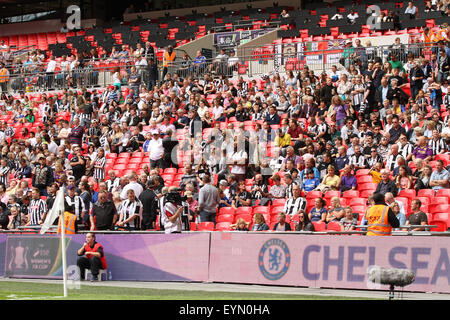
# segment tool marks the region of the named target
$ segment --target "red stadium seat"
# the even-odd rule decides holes
[[[284,212],[284,206],[274,206],[276,207],[271,207],[270,212],[271,215],[276,215],[281,212]]]
[[[252,216],[251,214],[239,214],[241,215],[236,215],[235,218],[234,222],[235,222],[240,218],[244,219],[247,222],[251,222],[253,221]]]
[[[235,214],[238,215],[244,214],[248,214],[252,215],[253,210],[252,207],[239,207],[237,208],[236,209]]]
[[[219,215],[226,214],[233,214],[234,216],[235,212],[235,208],[231,207],[223,207],[219,209]]]
[[[362,198],[352,198],[348,200],[347,204],[352,207],[355,206],[365,206],[366,204],[366,199]]]
[[[286,201],[288,200],[285,199],[273,199],[272,201],[272,205],[273,207],[278,206],[284,206]]]
[[[356,171],[355,176],[355,177],[366,176],[369,174],[370,169],[360,169]]]
[[[216,221],[217,223],[222,222],[234,222],[234,218],[235,218],[234,214],[221,214],[216,217]]]
[[[450,189],[440,189],[436,192],[436,196],[439,197],[445,197],[450,198]]]
[[[212,222],[200,222],[199,224],[198,222],[197,230],[200,231],[214,231],[214,223]]]
[[[339,223],[340,222],[336,222],[332,221],[327,224],[326,223],[326,228],[327,230],[336,231],[341,231],[341,227]]]
[[[321,198],[322,196],[322,192],[320,191],[309,191],[306,196],[306,199],[312,199]]]
[[[431,220],[436,220],[445,221],[447,224],[448,228],[450,228],[450,213],[446,212],[439,212],[437,213],[431,214],[432,218]]]
[[[449,202],[449,198],[441,196],[437,196],[436,194],[436,197],[431,198],[430,201],[429,205],[434,206],[432,205],[444,204],[448,204]]]
[[[420,197],[428,197],[430,199],[435,196],[435,191],[431,189],[420,189],[419,191],[418,189],[417,196]]]
[[[270,208],[266,206],[256,206],[254,207],[253,208],[252,214],[253,212],[253,214],[258,213],[260,213],[265,214],[270,213]]]
[[[231,228],[231,224],[233,223],[229,222],[219,222],[221,223],[217,223],[215,229],[217,231],[230,231],[232,230]]]
[[[398,194],[399,197],[405,197],[409,199],[410,199],[410,201],[416,197],[416,191],[413,189],[403,189],[405,190],[401,190]]]
[[[190,231],[197,231],[197,224],[195,222],[191,222],[190,225]]]
[[[360,192],[357,190],[347,190],[342,193],[343,198],[349,198],[347,199],[358,197],[360,196]]]
[[[325,191],[324,198],[326,199],[330,199],[334,197],[340,197],[341,193],[340,191],[327,191],[326,193]]]
[[[430,207],[430,213],[434,215],[436,213],[449,213],[450,211],[450,205],[448,204],[440,204],[435,206],[434,205],[431,209]]]
[[[322,231],[326,231],[326,223],[321,221],[316,221],[312,222],[312,223],[314,227],[314,230],[317,232]]]
[[[427,224],[431,225],[435,225],[438,227],[434,228],[430,228],[430,231],[433,232],[446,232],[449,226],[447,221],[437,220],[432,220],[427,222],[429,223]]]

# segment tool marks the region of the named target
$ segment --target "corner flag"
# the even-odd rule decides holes
[[[55,199],[54,203],[52,207],[48,213],[39,233],[43,234],[47,232],[49,228],[53,225],[54,221],[58,218],[60,214],[64,212],[64,192],[63,188],[61,188],[57,191],[57,195]]]

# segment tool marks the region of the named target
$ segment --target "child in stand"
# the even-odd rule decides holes
[[[236,223],[231,225],[230,227],[235,231],[249,231],[249,228],[250,222],[246,222],[244,219],[240,218],[239,218]]]
[[[320,184],[320,180],[319,179],[314,177],[314,173],[313,170],[308,170],[307,173],[307,180],[306,178],[303,182],[302,189],[306,195],[309,191],[315,190],[314,189]]]

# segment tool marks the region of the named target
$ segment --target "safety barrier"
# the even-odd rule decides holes
[[[178,234],[97,234],[96,240],[103,245],[108,265],[108,279],[122,281],[171,281],[244,283],[249,284],[338,288],[370,290],[387,290],[388,286],[369,283],[367,274],[371,266],[392,267],[412,270],[416,276],[415,282],[403,289],[407,291],[450,293],[450,273],[448,260],[450,244],[450,238],[422,236],[419,243],[412,237],[396,237],[394,242],[392,237],[363,237],[356,235],[326,235],[314,236],[293,232],[289,233],[269,232],[190,232]],[[52,278],[61,279],[61,262],[58,254],[60,239],[56,236],[34,236],[20,235],[16,236],[0,234],[0,250],[5,254],[0,257],[1,265],[6,267],[0,270],[0,275],[9,277]],[[86,240],[83,234],[68,236],[67,253],[67,265],[71,272],[76,265],[77,251]]]

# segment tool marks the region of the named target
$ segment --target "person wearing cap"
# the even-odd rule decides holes
[[[69,185],[67,188],[67,194],[65,197],[65,201],[67,205],[66,210],[67,211],[76,215],[75,232],[76,232],[78,228],[78,224],[81,224],[83,220],[84,220],[88,213],[89,208],[86,208],[84,202],[81,198],[81,197],[76,194],[76,189],[75,185]]]
[[[41,155],[39,158],[39,163],[38,165],[34,167],[33,171],[32,186],[38,189],[42,195],[46,196],[47,194],[47,186],[51,184],[53,181],[53,174],[51,168],[47,166],[45,156]]]
[[[189,207],[189,221],[191,222],[195,222],[198,214],[199,214],[198,207],[198,201],[197,201],[194,199],[192,191],[189,190],[184,193],[184,194],[186,197],[186,202],[188,203]]]

